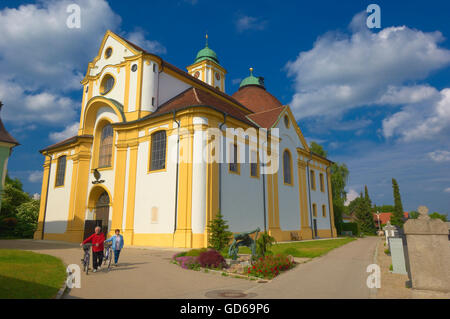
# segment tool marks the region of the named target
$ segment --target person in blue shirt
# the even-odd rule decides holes
[[[114,255],[115,265],[116,267],[118,265],[118,261],[120,253],[124,245],[124,241],[119,229],[116,229],[115,231],[115,235],[110,238],[104,242],[111,242],[112,244],[112,250],[114,251]]]

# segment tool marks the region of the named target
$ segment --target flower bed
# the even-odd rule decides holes
[[[286,255],[278,254],[274,256],[272,255],[268,255],[263,258],[260,258],[253,262],[251,266],[247,267],[246,272],[249,275],[262,278],[271,279],[278,275],[283,271],[288,270],[294,266],[294,261]]]
[[[223,257],[219,252],[213,249],[198,251],[191,251],[175,254],[172,258],[172,262],[179,265],[184,269],[199,270],[202,268],[207,269],[213,269],[223,271],[232,275],[243,275],[249,278],[255,278],[272,279],[284,271],[291,269],[295,264],[292,257],[281,254],[271,255],[252,261],[251,266],[243,266],[246,264],[236,264],[231,267],[228,266]]]

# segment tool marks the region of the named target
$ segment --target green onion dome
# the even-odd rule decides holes
[[[242,88],[249,85],[254,85],[259,86],[264,88],[264,81],[262,77],[257,77],[253,76],[253,68],[250,68],[250,76],[249,76],[242,80],[240,84],[240,88]]]

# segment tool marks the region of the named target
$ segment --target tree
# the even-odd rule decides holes
[[[417,219],[419,217],[419,213],[416,211],[411,211],[409,214],[409,218],[412,219]]]
[[[439,212],[434,212],[431,214],[429,214],[429,217],[433,219],[440,219],[444,222],[447,222],[447,215],[441,214],[437,213]]]
[[[310,143],[310,151],[311,151],[316,154],[323,157],[327,157],[327,151],[325,151],[321,145],[313,141],[313,142]]]
[[[227,246],[230,241],[232,233],[228,231],[228,227],[227,222],[223,219],[223,215],[219,211],[217,215],[208,225],[209,238],[208,239],[208,246],[217,250],[217,251],[221,251]]]
[[[392,205],[384,205],[380,206],[374,205],[374,207],[373,211],[386,212],[390,212],[391,214],[394,210],[394,206]]]
[[[372,203],[369,196],[368,191],[367,185],[365,185],[365,194],[364,198],[371,209],[372,206]]]
[[[16,216],[18,222],[15,228],[15,232],[17,236],[28,238],[32,238],[35,231],[37,227],[38,221],[39,209],[40,201],[32,199],[30,201],[23,203],[17,208],[17,212]]]
[[[271,236],[265,231],[264,232],[260,234],[256,241],[256,253],[258,257],[265,257],[270,247],[276,242],[275,238]]]
[[[404,214],[400,195],[399,188],[397,181],[393,178],[392,181],[393,192],[394,202],[394,209],[393,213],[391,217],[391,224],[400,227],[402,227],[404,222],[403,221]]]
[[[355,199],[354,209],[354,213],[358,227],[361,232],[365,234],[373,234],[377,231],[375,226],[372,212],[368,202],[361,192],[359,199]]]
[[[17,178],[13,180],[7,174],[5,180],[5,185],[2,192],[2,199],[1,211],[0,215],[4,217],[10,217],[16,215],[16,209],[22,204],[31,200],[30,194],[25,193],[22,188],[22,184]]]
[[[2,204],[0,214],[0,235],[31,238],[37,226],[39,211],[40,201],[34,199],[27,193],[23,191],[22,184],[17,178],[12,179],[6,174],[5,185],[2,192]]]

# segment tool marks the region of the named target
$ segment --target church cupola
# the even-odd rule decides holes
[[[201,49],[198,53],[193,64],[187,67],[188,73],[193,76],[223,92],[225,92],[225,80],[226,70],[219,64],[219,60],[216,53],[208,46],[208,35],[206,35],[206,41],[205,48]]]
[[[249,85],[254,85],[259,86],[265,89],[264,82],[264,78],[262,77],[255,77],[253,74],[253,68],[250,68],[250,75],[241,81],[239,89]]]

